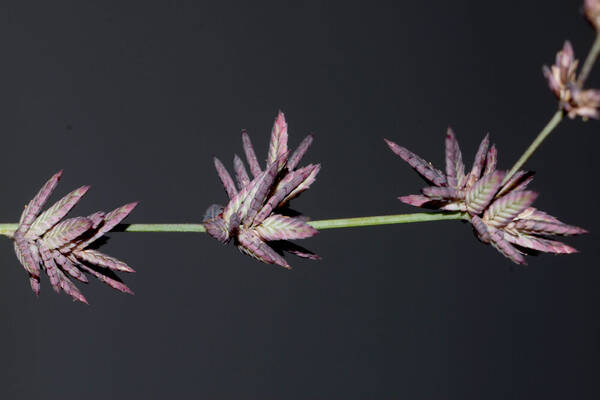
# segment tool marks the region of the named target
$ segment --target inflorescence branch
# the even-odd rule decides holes
[[[315,236],[318,230],[448,220],[467,220],[479,241],[492,246],[516,264],[526,264],[525,256],[538,253],[571,254],[577,250],[554,238],[587,233],[585,229],[566,223],[532,206],[539,193],[527,189],[534,173],[521,169],[564,118],[600,119],[600,90],[584,88],[585,83],[600,53],[600,0],[584,0],[584,12],[597,35],[578,75],[578,63],[571,43],[566,41],[550,67],[544,66],[543,73],[550,89],[558,101],[558,110],[511,169],[507,172],[497,167],[497,149],[486,134],[479,146],[471,169],[467,171],[455,133],[449,127],[445,139],[445,170],[440,170],[403,146],[386,139],[388,147],[419,174],[427,184],[419,193],[398,197],[403,203],[428,209],[435,212],[333,219],[312,221],[290,207],[290,202],[308,189],[315,182],[321,164],[298,166],[313,141],[313,135],[307,135],[293,152],[288,146],[288,124],[280,111],[272,128],[266,163],[261,167],[248,132],[242,131],[242,142],[246,163],[236,154],[233,158],[233,175],[217,157],[213,165],[229,199],[225,205],[213,204],[209,206],[201,224],[128,224],[122,222],[136,206],[136,202],[129,203],[109,212],[99,211],[87,216],[66,217],[88,190],[89,186],[77,188],[43,211],[62,174],[62,170],[53,175],[25,207],[18,223],[0,224],[0,234],[9,237],[13,243],[16,255],[28,275],[31,287],[36,296],[40,291],[40,277],[45,273],[54,291],[64,292],[77,301],[88,303],[73,281],[88,283],[88,276],[92,276],[113,288],[125,293],[134,294],[121,280],[116,272],[132,273],[134,269],[125,263],[96,249],[103,235],[110,231],[131,232],[205,232],[221,243],[232,243],[242,252],[262,262],[290,268],[283,252],[314,260],[321,257],[291,241]]]
[[[430,213],[417,213],[362,217],[348,218],[308,221],[307,224],[318,230],[342,228],[361,227],[422,222],[428,222],[448,220],[456,220],[467,219],[466,214],[459,212],[434,212]],[[183,224],[155,223],[157,224],[118,224],[113,230],[113,232],[158,232],[205,233],[206,230],[202,224],[185,223]],[[19,224],[13,223],[7,223],[5,224],[0,224],[0,235],[11,237]]]

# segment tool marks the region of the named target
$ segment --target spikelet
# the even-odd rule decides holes
[[[40,211],[54,190],[62,174],[62,170],[51,177],[25,208],[21,216],[19,225],[12,237],[17,257],[29,275],[31,287],[35,294],[39,294],[40,286],[40,271],[43,270],[47,275],[54,290],[58,292],[62,290],[77,301],[87,303],[86,299],[72,282],[69,276],[85,283],[88,282],[84,272],[90,273],[117,290],[128,293],[133,293],[130,289],[117,279],[111,277],[109,271],[135,272],[131,267],[119,260],[89,248],[89,246],[120,222],[133,210],[137,203],[130,203],[108,213],[97,212],[87,217],[78,217],[63,219],[89,189],[89,186],[83,186],[68,194],[45,211]]]

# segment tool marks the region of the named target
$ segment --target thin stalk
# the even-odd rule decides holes
[[[424,222],[447,220],[459,220],[468,218],[465,213],[459,212],[442,212],[438,213],[424,213],[404,214],[350,218],[346,218],[312,221],[308,222],[310,225],[319,230],[338,228],[345,228],[394,224]],[[115,227],[114,231],[125,232],[195,232],[200,233],[206,231],[202,224],[120,224]],[[11,223],[13,224],[0,224],[0,235],[11,236],[19,224]]]
[[[505,177],[502,184],[505,184],[529,159],[537,149],[548,136],[561,121],[563,117],[564,113],[562,109],[556,112],[551,119],[538,135],[519,159],[514,165],[509,172]]]
[[[584,84],[597,58],[600,53],[600,33],[597,33],[595,40],[589,52],[583,65],[577,80],[577,85],[581,88]]]
[[[344,228],[370,226],[407,223],[428,222],[446,220],[454,220],[467,219],[466,213],[458,212],[441,212],[439,213],[423,213],[403,214],[380,216],[375,216],[351,218],[334,219],[313,221],[308,222],[310,225],[319,230],[338,228]]]

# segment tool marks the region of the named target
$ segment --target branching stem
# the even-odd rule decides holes
[[[432,213],[424,213],[404,214],[350,218],[331,219],[327,220],[310,221],[309,224],[319,230],[338,228],[345,228],[394,224],[424,222],[447,220],[459,220],[467,218],[465,213],[457,212],[436,212]],[[126,232],[206,232],[202,224],[119,224],[113,231]],[[18,224],[0,224],[0,235],[12,236]]]

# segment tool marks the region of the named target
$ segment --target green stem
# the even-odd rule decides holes
[[[422,222],[426,222],[446,220],[456,220],[467,219],[466,214],[461,212],[440,212],[436,213],[421,213],[363,217],[334,219],[313,221],[308,222],[310,225],[319,230],[338,228],[344,228],[393,224]],[[115,229],[116,231],[127,232],[206,232],[202,224],[119,224]],[[0,235],[12,236],[18,224],[0,224]]]
[[[392,224],[438,221],[445,220],[454,220],[467,219],[466,213],[458,212],[439,212],[437,213],[425,213],[403,214],[380,216],[361,217],[310,221],[309,224],[318,230],[338,228],[359,227]]]
[[[600,33],[598,33],[592,46],[589,52],[583,65],[577,80],[577,85],[582,88],[597,58],[600,53]]]
[[[561,121],[564,114],[563,110],[558,110],[551,119],[534,140],[505,177],[502,184],[505,184],[529,159],[537,149],[548,136]]]

